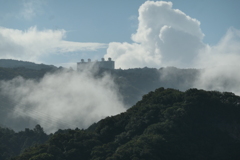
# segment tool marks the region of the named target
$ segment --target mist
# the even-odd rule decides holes
[[[122,102],[121,97],[118,92],[118,89],[110,75],[106,74],[100,77],[96,77],[92,72],[86,71],[79,72],[63,70],[59,72],[45,75],[40,81],[32,80],[28,80],[18,77],[9,81],[1,81],[0,85],[1,89],[1,93],[8,97],[12,103],[12,108],[8,115],[8,119],[4,125],[12,127],[14,129],[19,130],[30,127],[31,129],[34,125],[39,124],[44,128],[45,132],[51,133],[59,129],[73,128],[86,128],[93,123],[98,121],[102,118],[120,113],[126,110]],[[27,123],[18,125],[20,119]]]
[[[232,92],[238,95],[240,95],[240,87],[239,89],[240,81],[240,75],[238,74],[237,74],[240,68],[240,67],[234,66],[228,65],[230,66],[224,66],[220,67],[220,66],[212,68],[208,68],[201,71],[201,73],[199,77],[194,83],[194,87],[201,89],[210,90],[214,90],[224,92]]]

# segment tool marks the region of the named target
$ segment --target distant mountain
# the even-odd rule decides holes
[[[10,80],[18,76],[20,76],[26,79],[37,79],[41,78],[48,72],[52,72],[57,70],[58,68],[52,65],[38,64],[34,64],[36,63],[22,61],[6,59],[0,59],[0,80]]]
[[[26,159],[39,160],[75,160],[79,159],[90,160],[157,160],[194,160],[224,160],[229,159],[234,160],[238,160],[240,156],[240,97],[228,92],[207,91],[194,89],[187,90],[186,92],[170,89],[160,88],[154,91],[142,97],[144,98],[124,113],[114,116],[105,118],[97,123],[90,126],[88,130],[60,130],[48,140],[45,144],[27,149],[26,151],[19,156],[11,160],[22,160]]]
[[[52,65],[38,64],[30,62],[22,61],[15,60],[9,59],[0,59],[0,67],[7,68],[18,68],[23,67],[29,69],[41,70],[42,69],[55,69],[58,68]]]

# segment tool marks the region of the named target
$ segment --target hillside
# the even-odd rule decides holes
[[[38,64],[31,62],[23,61],[8,59],[0,59],[0,67],[5,68],[24,68],[37,70],[46,69],[55,69],[58,68],[52,65]]]
[[[11,160],[23,160],[27,159],[36,160],[73,160],[77,159],[92,160],[129,160],[152,159],[150,160],[169,159],[187,160],[198,159],[210,160],[229,159],[233,160],[239,159],[240,155],[239,148],[240,150],[240,98],[232,93],[191,89],[184,92],[172,89],[160,88],[154,91],[142,97],[144,98],[124,113],[114,116],[106,118],[91,126],[86,130],[78,130],[80,129],[60,131],[52,136],[45,144],[28,149],[23,154]]]
[[[54,66],[51,65],[37,64],[30,62],[28,62],[13,60],[0,59],[0,83],[8,81],[18,77],[22,77],[23,79],[28,80],[30,79],[38,81],[42,79],[47,73],[54,73],[61,70],[63,68],[58,68]],[[15,130],[24,130],[24,128],[31,128],[37,124],[34,120],[27,118],[19,118],[11,116],[13,109],[16,104],[14,104],[12,98],[11,100],[11,96],[7,96],[3,91],[2,87],[0,87],[0,111],[1,109],[0,116],[0,126],[3,125],[7,127],[9,127]]]

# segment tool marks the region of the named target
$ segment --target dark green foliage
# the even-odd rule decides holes
[[[90,159],[91,152],[93,148],[93,147],[98,146],[102,144],[99,140],[99,136],[95,133],[88,132],[79,130],[68,130],[65,132],[56,134],[49,139],[48,143],[38,147],[34,147],[30,149],[25,151],[21,156],[22,157],[15,158],[16,160],[29,159],[36,158],[33,160],[39,160],[42,158],[46,158],[56,160],[60,159],[59,160],[63,159],[72,160],[76,159],[76,157],[78,157],[77,159]]]
[[[144,98],[126,112],[118,115],[106,118],[93,125],[87,130],[66,130],[53,135],[49,141],[43,145],[29,149],[13,160],[34,159],[39,159],[44,158],[48,159],[71,160],[79,159],[90,160],[143,160],[147,159],[156,160],[162,159],[193,160],[200,160],[239,159],[240,155],[240,126],[240,97],[230,93],[222,93],[214,91],[208,91],[193,89],[188,90],[184,92],[172,89],[159,88],[155,92],[151,92],[143,97]]]
[[[35,145],[44,143],[48,138],[48,137],[44,132],[41,126],[39,125],[37,125],[33,130],[27,129],[24,130],[26,131],[21,131],[17,133],[7,128],[1,128],[0,126],[0,160],[2,160],[15,156],[19,154],[27,148],[28,148]]]

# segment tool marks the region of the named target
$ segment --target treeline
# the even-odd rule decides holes
[[[26,149],[32,146],[36,146],[43,143],[47,140],[49,136],[45,133],[44,133],[43,129],[40,125],[36,125],[34,129],[31,130],[31,129],[26,128],[25,131],[16,132],[10,129],[6,128],[2,126],[0,128],[0,160],[5,160],[20,154],[21,153]]]
[[[239,159],[240,155],[240,115],[240,98],[232,93],[192,89],[182,92],[178,90],[160,88],[154,91],[142,97],[144,98],[124,113],[114,116],[106,118],[91,126],[86,130],[81,130],[77,129],[60,131],[52,136],[47,142],[42,145],[32,147],[26,150],[20,155],[11,160],[73,160],[77,159],[92,160],[139,160],[146,159],[157,160],[161,159],[166,160],[170,159],[187,160],[197,159],[212,160],[228,159],[235,160]]]

